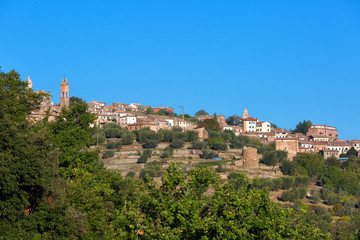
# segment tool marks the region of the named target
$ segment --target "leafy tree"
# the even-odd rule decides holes
[[[59,161],[60,167],[75,167],[85,161],[91,162],[95,163],[97,158],[97,152],[83,151],[90,146],[95,129],[90,127],[97,117],[87,111],[87,104],[84,102],[70,102],[69,107],[63,109],[55,121],[50,123],[50,127],[53,135],[55,145],[60,152]]]
[[[144,145],[143,143],[143,148],[156,148],[158,144],[158,141],[156,140],[146,139]]]
[[[119,149],[121,146],[121,142],[108,142],[106,146],[107,149]]]
[[[281,164],[280,168],[283,174],[287,175],[291,175],[291,176],[295,175],[297,168],[298,170],[298,166],[297,162],[291,161],[283,161]]]
[[[226,119],[226,123],[231,126],[236,126],[240,124],[241,122],[241,117],[237,115],[233,115],[231,116]]]
[[[202,155],[201,153],[200,157],[206,159],[211,159],[215,157],[218,157],[218,155],[215,151],[204,149],[203,151],[202,149]]]
[[[139,158],[137,162],[138,163],[147,163],[149,157],[150,158],[152,155],[152,151],[150,149],[146,149],[146,151],[145,149]]]
[[[294,161],[301,167],[305,170],[309,177],[318,177],[318,178],[322,176],[324,172],[325,162],[322,156],[318,153],[298,153],[295,157]]]
[[[223,151],[227,150],[227,144],[223,142],[215,142],[212,147],[212,149],[216,150],[220,150]]]
[[[79,102],[77,103],[82,102],[86,102],[84,100],[78,97],[74,96],[73,96],[71,97],[70,97],[69,101],[72,102]]]
[[[210,119],[206,119],[198,124],[199,129],[200,128],[202,127],[206,128],[207,131],[220,131],[221,129],[219,124],[216,118],[212,118]]]
[[[197,149],[201,150],[207,148],[208,148],[208,144],[205,142],[203,141],[199,141],[200,140],[196,141],[193,141],[192,144],[192,149]]]
[[[173,148],[171,147],[166,147],[163,151],[162,155],[161,153],[161,158],[168,158],[172,156],[173,154]]]
[[[299,122],[296,126],[296,128],[291,132],[296,133],[301,133],[305,134],[307,133],[309,128],[312,126],[312,122],[310,120],[306,121],[304,120],[303,122]]]
[[[33,238],[38,232],[36,228],[38,226],[42,227],[47,218],[49,225],[56,223],[56,220],[65,227],[71,220],[65,216],[63,203],[65,186],[63,181],[59,178],[58,159],[58,154],[53,148],[52,140],[48,129],[46,125],[42,123],[36,124],[30,124],[26,119],[29,113],[37,108],[44,94],[38,94],[27,88],[27,84],[20,80],[20,76],[14,70],[7,73],[0,71],[0,150],[0,216],[1,220],[0,227],[0,234],[1,238],[6,239]],[[66,232],[64,230],[64,237],[70,236],[74,229],[68,228]],[[63,217],[52,217],[50,211],[54,211],[59,215],[64,214]],[[53,205],[52,207],[48,199],[52,200]]]
[[[154,114],[153,108],[150,107],[146,109],[146,114]]]
[[[124,145],[129,145],[133,144],[135,138],[134,134],[129,131],[123,131],[121,135],[121,143]]]
[[[289,176],[283,176],[282,179],[282,184],[281,188],[284,189],[288,189],[292,187],[293,187],[294,183],[294,178]]]
[[[333,166],[337,167],[341,167],[341,160],[334,156],[330,156],[332,157],[327,158],[325,161],[326,166],[328,167]]]
[[[145,164],[145,168],[140,171],[139,176],[140,179],[147,180],[148,177],[153,178],[153,177],[157,177],[161,176],[161,165],[159,162],[155,161],[153,161]]]
[[[275,151],[268,152],[263,156],[261,161],[268,166],[275,166],[280,162],[286,161],[287,159],[287,152],[285,151],[277,150],[273,150]]]
[[[198,132],[196,131],[188,131],[184,132],[186,133],[186,142],[191,142],[195,141],[199,139]]]
[[[115,152],[111,150],[108,150],[104,152],[102,156],[102,159],[105,159],[110,158],[114,156]]]
[[[171,142],[170,147],[177,149],[179,149],[183,147],[185,143],[182,139],[175,139],[175,140]]]
[[[353,146],[352,148],[350,148],[346,154],[348,156],[357,156],[358,154],[358,153]]]
[[[206,113],[206,111],[202,109],[198,111],[195,113],[195,116],[200,116],[209,115],[207,111]]]

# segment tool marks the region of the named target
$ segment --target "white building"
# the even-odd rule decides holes
[[[137,123],[137,118],[133,116],[121,116],[123,117],[119,117],[118,120],[118,124],[123,125],[133,124]]]
[[[244,132],[254,132],[256,131],[256,127],[257,119],[255,118],[245,118],[247,119],[243,119],[243,128]]]
[[[275,138],[284,138],[288,136],[290,134],[287,132],[275,132]]]
[[[256,131],[259,132],[270,132],[271,130],[271,123],[264,121],[260,122],[257,122],[256,125]]]

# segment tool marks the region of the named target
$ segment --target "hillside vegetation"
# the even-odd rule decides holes
[[[347,225],[338,224],[326,233],[315,226],[303,212],[280,206],[270,201],[267,187],[263,187],[261,179],[255,178],[251,181],[243,173],[233,173],[224,182],[213,169],[205,166],[182,169],[175,163],[170,163],[166,169],[162,169],[156,162],[150,161],[144,166],[145,173],[139,178],[133,176],[123,177],[117,172],[104,169],[98,148],[89,148],[100,138],[96,128],[89,127],[96,117],[87,112],[87,104],[82,101],[73,101],[53,122],[43,121],[32,123],[27,122],[27,115],[38,106],[43,96],[33,92],[19,78],[15,70],[8,73],[0,72],[0,83],[1,87],[0,102],[0,239],[7,239],[250,239],[327,239],[335,236],[340,239],[347,236],[355,238],[358,229],[351,228],[353,221],[360,221],[358,216],[351,220],[347,219]],[[126,131],[114,130],[112,137],[120,135],[121,143],[107,144],[108,152],[138,140],[148,151],[142,151],[140,158],[145,162],[151,157],[153,146],[159,143],[154,140],[152,132],[140,131],[134,135]],[[182,142],[194,142],[195,146],[200,146],[194,134],[175,131],[177,138],[170,141],[172,146],[162,153],[165,159],[172,155],[172,149],[181,148]],[[303,172],[317,179],[319,174],[301,165],[304,159],[300,159],[297,165],[290,168],[294,174]],[[222,142],[224,133],[219,133],[218,141],[208,142],[211,151],[218,151],[215,142]],[[230,142],[235,145],[242,145],[240,138],[230,138],[222,143]],[[152,180],[152,173],[161,177],[161,184],[157,183]],[[258,144],[259,151],[268,147]],[[336,192],[340,183],[333,182]],[[156,141],[164,141],[167,132],[163,132],[163,138]]]

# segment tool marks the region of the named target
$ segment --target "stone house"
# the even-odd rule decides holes
[[[298,139],[296,138],[292,138],[286,137],[288,138],[279,138],[275,139],[276,146],[276,150],[280,150],[287,151],[288,153],[288,159],[291,160],[295,157],[298,151]]]

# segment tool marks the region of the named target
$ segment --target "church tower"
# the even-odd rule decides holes
[[[33,85],[31,80],[28,74],[28,77],[26,81],[27,87],[27,88],[32,89]]]
[[[247,108],[245,108],[243,115],[243,119],[249,118],[249,114]]]
[[[69,83],[68,83],[66,78],[64,78],[61,83],[60,86],[60,107],[68,106],[69,102]]]

